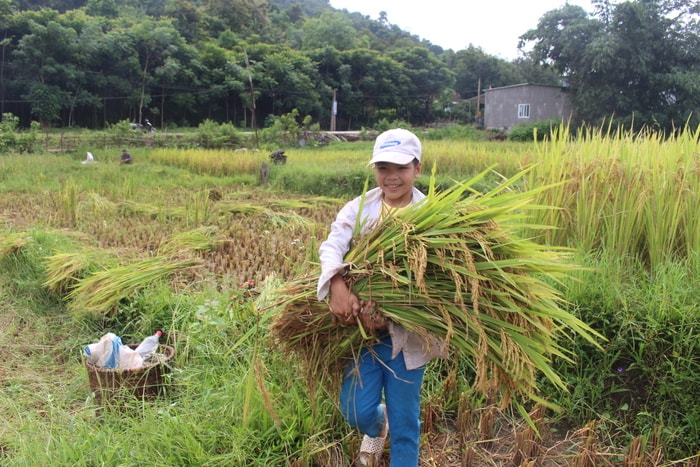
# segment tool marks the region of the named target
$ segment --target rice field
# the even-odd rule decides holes
[[[341,204],[358,194],[372,173],[365,165],[372,143],[333,144],[320,150],[290,149],[286,165],[273,165],[265,153],[159,149],[133,151],[135,165],[118,167],[118,154],[95,154],[98,164],[84,165],[80,154],[0,155],[0,269],[3,273],[0,313],[0,411],[7,415],[0,427],[0,462],[4,465],[122,465],[124,449],[131,453],[130,462],[157,465],[349,465],[360,440],[342,424],[330,398],[313,397],[303,378],[269,336],[270,317],[259,312],[272,289],[314,269],[318,247]],[[687,388],[697,387],[700,364],[697,350],[700,231],[696,198],[700,190],[698,129],[671,140],[655,135],[609,134],[602,130],[535,144],[424,140],[424,188],[433,168],[438,186],[446,187],[493,167],[475,188],[487,192],[526,168],[528,176],[507,190],[532,190],[548,184],[522,211],[517,233],[545,245],[571,248],[577,260],[590,266],[560,285],[572,312],[609,340],[602,355],[572,338],[569,349],[579,357],[579,365],[552,362],[570,392],[564,395],[542,384],[543,392],[566,411],[564,416],[530,405],[531,426],[523,422],[522,415],[499,407],[473,390],[474,368],[439,363],[430,369],[425,388],[421,465],[695,465],[699,462],[700,416]],[[109,328],[130,339],[149,333],[155,327],[165,329],[167,342],[177,347],[174,393],[166,400],[150,404],[135,402],[128,414],[99,412],[87,390],[79,349]],[[262,163],[266,164],[270,176],[261,179]]]

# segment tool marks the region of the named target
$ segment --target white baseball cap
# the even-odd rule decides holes
[[[384,132],[377,137],[374,146],[372,157],[368,165],[383,162],[391,163],[401,165],[405,165],[410,163],[415,159],[421,160],[421,154],[422,148],[421,143],[417,136],[408,130],[396,128]]]

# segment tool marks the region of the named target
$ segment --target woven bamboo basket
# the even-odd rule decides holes
[[[131,369],[106,369],[98,367],[86,360],[85,361],[90,387],[95,395],[95,400],[99,405],[104,401],[120,398],[136,397],[140,399],[151,399],[163,393],[166,385],[164,376],[170,373],[169,361],[173,358],[175,351],[173,347],[160,344],[156,353],[156,357],[152,363],[148,363],[141,368]],[[139,344],[129,344],[130,348],[135,349]]]

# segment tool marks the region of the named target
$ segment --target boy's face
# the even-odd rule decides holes
[[[382,191],[384,196],[384,200],[389,206],[396,207],[403,207],[408,205],[412,199],[412,190],[414,185],[414,181],[420,176],[421,170],[421,164],[410,163],[405,165],[401,165],[385,162],[379,162],[374,165],[376,183]]]

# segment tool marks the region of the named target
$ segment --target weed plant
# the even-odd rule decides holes
[[[622,432],[630,438],[636,433],[659,434],[664,441],[664,449],[669,458],[681,458],[694,450],[700,438],[700,411],[696,391],[700,369],[700,289],[697,281],[700,265],[697,254],[683,261],[667,262],[650,271],[640,262],[603,253],[581,260],[591,269],[579,272],[579,280],[569,285],[566,298],[580,318],[608,338],[603,353],[579,339],[573,340],[574,351],[579,357],[576,366],[560,360],[557,367],[570,387],[571,393],[551,396],[567,409],[564,419],[571,426],[581,426],[590,420],[604,418],[610,434]]]

